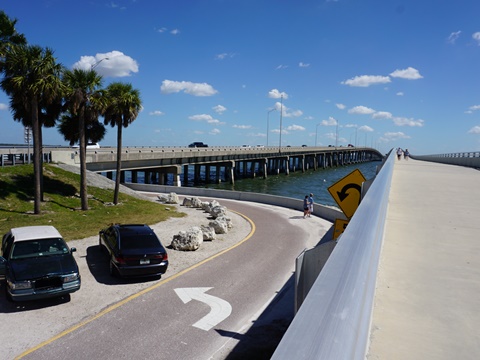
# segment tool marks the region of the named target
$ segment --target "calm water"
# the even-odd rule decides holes
[[[367,180],[371,179],[375,176],[377,167],[382,163],[380,161],[371,162],[340,167],[314,170],[309,170],[304,173],[300,171],[292,172],[288,175],[283,174],[277,175],[269,175],[266,180],[261,177],[240,179],[236,180],[234,186],[228,182],[219,183],[203,184],[198,187],[261,193],[301,199],[303,200],[306,194],[313,193],[315,202],[326,205],[337,205],[328,191],[329,187],[356,169],[360,171]],[[137,182],[144,183],[143,173],[139,172]],[[127,170],[125,175],[127,183],[131,181],[131,173]],[[166,185],[174,184],[171,177]]]
[[[377,167],[381,163],[377,161],[334,168],[320,169],[315,171],[309,170],[303,174],[302,171],[292,172],[288,175],[283,174],[277,175],[270,175],[265,179],[259,177],[254,179],[243,179],[236,181],[234,185],[227,183],[202,185],[205,187],[219,189],[241,191],[262,193],[302,199],[310,193],[314,194],[315,202],[326,205],[336,205],[336,204],[327,189],[336,182],[356,169],[360,171],[367,180],[371,179],[375,176]]]

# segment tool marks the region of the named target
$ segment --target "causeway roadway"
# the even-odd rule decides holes
[[[480,211],[480,172],[472,168],[421,161],[403,159],[395,162],[392,181],[383,247],[380,260],[368,355],[368,360],[395,359],[423,360],[480,359]]]

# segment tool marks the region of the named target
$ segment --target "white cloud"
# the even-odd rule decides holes
[[[359,114],[366,115],[375,113],[375,110],[364,106],[356,106],[348,110],[348,113],[351,114]]]
[[[164,113],[158,110],[157,110],[150,112],[149,115],[157,116],[161,116],[165,114]]]
[[[310,67],[310,64],[305,63],[301,62],[299,63],[299,67],[303,68],[307,68]]]
[[[178,29],[174,29],[170,31],[170,34],[174,35],[178,35],[180,32],[180,30]]]
[[[219,129],[215,128],[213,129],[208,133],[211,135],[217,135],[221,133],[221,131]]]
[[[217,54],[215,57],[216,60],[223,60],[227,58],[233,58],[235,55],[235,53],[220,53],[222,54]]]
[[[217,105],[212,108],[216,113],[217,113],[221,115],[222,114],[227,110],[227,108],[221,105]]]
[[[475,126],[469,130],[468,133],[476,134],[480,134],[480,126]]]
[[[470,105],[469,110],[473,111],[480,110],[480,105],[473,105],[475,106],[471,106]]]
[[[374,130],[374,129],[366,125],[364,125],[358,128],[358,130],[362,132],[373,132]]]
[[[480,44],[480,32],[474,32],[476,33],[472,34],[472,38],[478,43],[479,46]]]
[[[284,92],[279,92],[279,90],[275,89],[273,89],[269,91],[268,96],[269,98],[278,99],[282,98],[283,96],[283,99],[288,99],[288,94],[287,94]]]
[[[304,131],[306,130],[305,127],[298,125],[296,125],[294,124],[289,126],[285,129],[288,131]]]
[[[455,31],[457,32],[452,32],[447,39],[447,43],[454,44],[459,37],[461,33],[461,31]]]
[[[385,142],[395,141],[401,139],[410,139],[410,136],[407,135],[402,132],[388,132],[384,134],[379,140]]]
[[[398,126],[402,126],[419,127],[423,127],[424,125],[424,121],[419,119],[420,120],[416,120],[402,117],[394,117],[393,120],[394,124]]]
[[[289,108],[280,102],[276,102],[274,108],[279,112],[283,111],[282,112],[282,116],[285,117],[289,118],[294,117],[299,117],[303,115],[303,112],[300,110],[293,110]]]
[[[195,115],[189,116],[189,119],[195,121],[202,121],[206,122],[210,124],[222,125],[226,123],[224,123],[219,121],[220,120],[214,119],[211,115],[205,114],[197,114],[199,115]]]
[[[266,134],[262,133],[250,133],[248,134],[247,135],[247,136],[252,137],[258,137],[265,138],[266,136]]]
[[[386,76],[363,75],[361,76],[357,76],[348,80],[341,82],[341,84],[348,85],[354,87],[368,87],[371,85],[383,84],[391,82],[390,77]]]
[[[404,93],[402,92],[397,92],[396,95],[399,96],[404,96]]]
[[[286,65],[278,65],[276,68],[276,70],[282,70],[288,68],[288,66]]]
[[[372,116],[373,119],[390,119],[394,116],[389,112],[383,111],[377,111],[379,112],[375,112]]]
[[[335,104],[338,109],[343,110],[347,107],[343,104],[339,103],[338,103],[336,104]]]
[[[182,91],[190,95],[197,96],[211,96],[219,92],[210,85],[206,83],[195,83],[187,81],[179,81],[163,80],[161,87],[161,92],[165,94],[177,93]]]
[[[9,106],[7,104],[1,103],[0,104],[0,110],[8,110]]]
[[[98,53],[94,56],[81,56],[80,60],[71,66],[75,69],[91,70],[93,67],[97,73],[105,77],[126,77],[138,72],[139,68],[138,63],[132,58],[119,51],[114,50],[106,53]]]
[[[250,125],[234,125],[231,127],[235,128],[242,129],[250,129],[253,127]]]
[[[322,120],[320,124],[324,126],[336,126],[338,123],[336,119],[332,117],[328,117],[330,118],[327,120]]]
[[[397,69],[389,75],[395,78],[401,78],[411,80],[415,80],[423,78],[423,77],[416,68],[408,67],[407,69],[403,69],[401,70]]]

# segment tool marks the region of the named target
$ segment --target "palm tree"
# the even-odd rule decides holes
[[[116,178],[114,197],[114,205],[118,204],[118,199],[120,183],[121,165],[122,141],[122,128],[126,127],[134,121],[137,117],[142,108],[142,104],[140,96],[139,90],[133,89],[132,84],[116,82],[110,84],[106,89],[106,101],[102,113],[104,117],[104,123],[109,124],[113,127],[117,126],[117,155]]]
[[[59,132],[64,136],[65,141],[68,141],[71,146],[79,142],[79,136],[78,117],[73,116],[68,113],[61,115],[60,122],[57,127]],[[94,121],[94,122],[86,124],[85,135],[87,143],[98,143],[104,138],[106,131],[105,125],[98,121]]]
[[[44,114],[41,109],[53,108],[58,110],[58,102],[61,96],[63,88],[60,76],[62,69],[62,65],[57,63],[52,50],[48,48],[42,48],[38,46],[30,46],[25,45],[11,47],[6,51],[2,66],[3,78],[0,85],[10,98],[11,110],[19,117],[23,117],[26,123],[29,116],[31,119],[29,124],[32,128],[34,148],[34,213],[38,215],[41,211],[40,207],[42,196],[41,186],[42,172],[42,148],[41,123]]]
[[[26,40],[24,35],[16,31],[15,27],[17,19],[11,20],[5,12],[0,10],[0,58],[4,58],[5,54],[12,46],[19,45],[26,45]]]
[[[87,186],[86,173],[86,125],[98,121],[99,111],[95,105],[95,98],[99,96],[99,88],[102,83],[102,77],[96,73],[93,69],[87,70],[75,69],[72,71],[68,70],[64,72],[63,80],[66,87],[65,99],[66,101],[65,105],[73,119],[78,119],[78,132],[80,159],[80,186],[81,210],[88,210]]]

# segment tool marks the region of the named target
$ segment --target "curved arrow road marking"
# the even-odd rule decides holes
[[[204,293],[211,289],[207,287],[208,288],[177,288],[175,291],[181,300],[186,304],[192,300],[196,300],[205,303],[211,307],[211,312],[191,326],[207,331],[213,327],[227,318],[231,314],[232,308],[228,302],[220,298]]]

